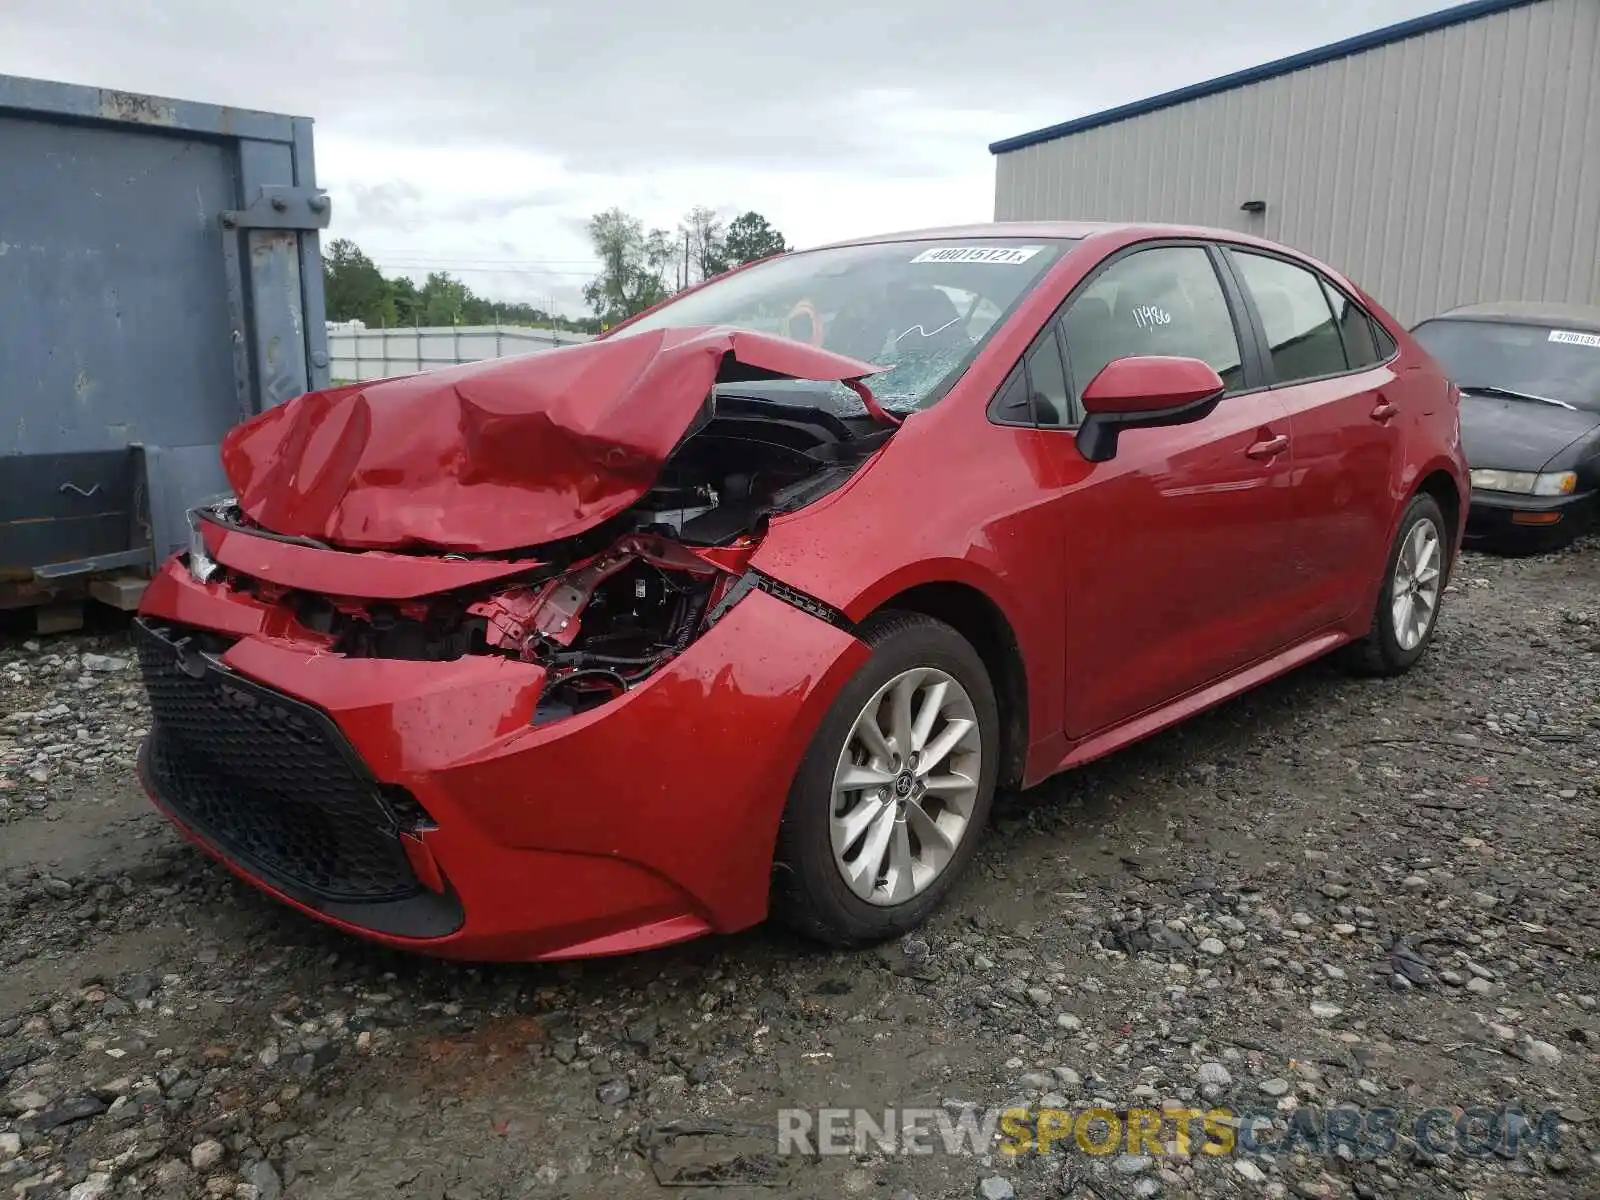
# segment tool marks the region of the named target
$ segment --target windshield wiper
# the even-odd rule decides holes
[[[1532,402],[1538,402],[1561,407],[1575,412],[1577,406],[1558,399],[1492,385],[1460,385],[1460,391],[1489,396]]]

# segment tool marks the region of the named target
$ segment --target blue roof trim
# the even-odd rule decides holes
[[[1075,134],[1333,61],[1452,26],[1534,4],[1541,0],[1475,0],[1247,69],[989,144],[991,154],[1002,154]]]

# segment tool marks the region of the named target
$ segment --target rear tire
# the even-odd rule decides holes
[[[1347,649],[1346,663],[1359,674],[1389,676],[1405,673],[1422,657],[1433,637],[1451,563],[1444,518],[1438,503],[1428,494],[1418,494],[1412,499],[1403,516],[1387,559],[1368,635]]]
[[[873,655],[839,693],[820,725],[792,783],[777,839],[772,896],[772,916],[808,938],[839,947],[862,946],[897,936],[917,926],[936,907],[970,861],[990,813],[999,760],[999,718],[993,686],[980,655],[953,629],[927,615],[888,611],[868,619],[861,632]]]

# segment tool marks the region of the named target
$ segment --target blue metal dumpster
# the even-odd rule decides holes
[[[186,509],[226,488],[217,450],[224,431],[242,419],[329,381],[318,232],[330,220],[329,198],[315,187],[311,120],[79,86],[0,76],[0,608],[82,594],[89,580],[117,571],[138,575],[187,539]]]

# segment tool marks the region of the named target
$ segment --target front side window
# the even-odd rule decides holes
[[[1234,250],[1233,255],[1266,332],[1274,376],[1278,384],[1344,373],[1348,368],[1341,336],[1319,276],[1282,260]]]
[[[1426,321],[1413,330],[1413,336],[1462,390],[1496,388],[1585,409],[1600,410],[1600,331],[1549,324],[1529,324],[1504,321],[1441,318]]]
[[[670,302],[610,336],[624,337],[651,330],[700,326],[731,326],[793,338],[890,369],[867,380],[875,395],[886,408],[908,412],[938,400],[964,371],[986,340],[1074,242],[1070,239],[991,238],[899,241],[822,249],[786,255],[726,277]],[[815,403],[819,390],[815,383],[740,383],[735,390],[780,402],[791,395]],[[829,407],[861,412],[861,400],[843,385],[830,385]]]
[[[1217,371],[1230,393],[1243,387],[1242,361],[1238,339],[1225,295],[1207,250],[1196,246],[1173,246],[1137,251],[1113,262],[1071,303],[1062,319],[1074,394],[1078,395],[1110,361],[1125,357],[1175,356],[1201,359]]]

